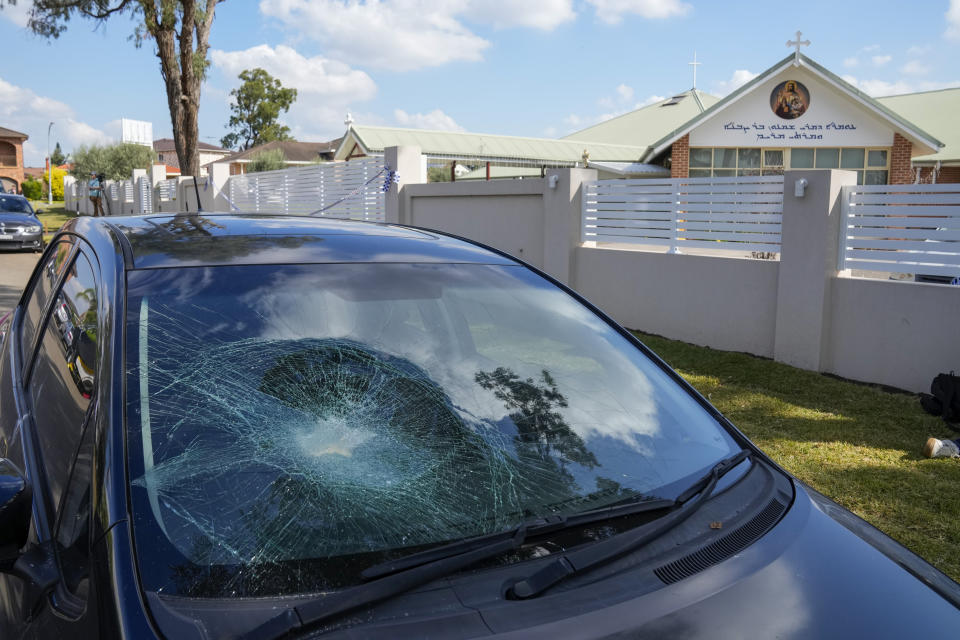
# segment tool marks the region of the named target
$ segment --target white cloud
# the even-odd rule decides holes
[[[242,70],[260,67],[278,79],[284,86],[297,88],[299,101],[304,95],[315,94],[331,102],[349,102],[353,100],[362,101],[372,98],[376,92],[376,85],[370,76],[362,71],[354,69],[343,63],[319,55],[308,59],[291,47],[280,45],[274,48],[264,44],[246,50],[229,52],[220,50],[211,50],[210,55],[212,64],[235,78]]]
[[[620,84],[616,89],[618,96],[623,100],[631,100],[634,94],[634,89],[624,84]]]
[[[925,55],[931,53],[933,49],[932,45],[913,45],[907,49],[907,55],[916,57]]]
[[[479,61],[491,43],[470,30],[463,21],[487,24],[498,28],[529,27],[548,30],[574,18],[571,0],[529,0],[519,3],[497,0],[399,0],[390,3],[381,0],[261,0],[260,9],[263,14],[277,19],[303,36],[318,41],[332,57],[347,60],[354,64],[403,71],[442,65],[454,61]]]
[[[858,66],[859,62],[858,58],[854,57],[848,57],[843,60],[843,66],[847,68],[853,68]]]
[[[666,96],[656,95],[655,94],[648,97],[642,101],[636,104],[634,108],[637,109],[645,107],[662,101],[666,99]]]
[[[720,82],[715,85],[715,92],[719,95],[723,96],[731,92],[755,78],[758,74],[745,69],[739,69],[734,72],[729,80]]]
[[[25,164],[29,166],[41,165],[46,154],[46,136],[49,122],[54,122],[50,143],[52,147],[59,140],[64,151],[69,153],[75,147],[82,144],[108,144],[116,140],[102,130],[78,119],[73,109],[63,102],[44,96],[39,95],[32,90],[14,85],[0,78],[0,121],[5,127],[25,133],[32,138],[24,145]]]
[[[692,6],[679,0],[587,0],[588,3],[594,6],[598,19],[608,24],[618,24],[626,14],[638,15],[643,18],[650,19],[662,19],[684,15],[690,11]]]
[[[924,75],[930,72],[930,67],[916,60],[912,60],[903,65],[900,69],[902,73],[909,75]]]
[[[936,90],[960,85],[960,80],[956,80],[947,82],[921,81],[914,82],[902,80],[892,82],[883,80],[872,79],[862,80],[850,75],[846,75],[841,78],[847,82],[864,91],[872,97],[879,97]]]
[[[527,0],[520,2],[513,0],[468,0],[462,3],[463,16],[470,21],[492,25],[496,28],[527,27],[549,31],[564,23],[576,19],[572,0]]]
[[[892,56],[888,55],[875,55],[877,56],[872,56],[871,60],[874,65],[878,67],[883,66],[890,62],[892,60]]]
[[[30,0],[20,0],[15,6],[5,2],[0,12],[0,16],[12,22],[19,27],[26,27],[29,19],[29,14],[33,4]]]
[[[345,128],[343,120],[351,105],[373,98],[378,88],[370,76],[343,63],[322,56],[306,57],[291,47],[280,45],[273,47],[265,44],[238,51],[211,50],[210,56],[213,64],[237,83],[236,77],[242,70],[260,67],[278,79],[286,87],[296,88],[298,92],[297,100],[283,119],[297,139],[310,141],[325,140],[342,135]],[[368,118],[365,123],[372,124]]]
[[[862,47],[860,51],[866,53],[877,51],[881,48],[879,44],[872,44],[874,45],[870,45]]]
[[[402,126],[423,129],[446,131],[464,131],[464,128],[459,125],[449,116],[439,109],[435,109],[427,113],[416,113],[410,114],[400,109],[394,110],[394,116],[398,124]]]
[[[947,11],[945,14],[947,25],[945,36],[951,39],[955,39],[960,40],[960,0],[951,0]]]

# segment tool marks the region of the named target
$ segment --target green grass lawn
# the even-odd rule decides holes
[[[960,459],[925,459],[920,450],[928,437],[959,437],[938,418],[924,414],[915,395],[889,392],[873,387],[844,381],[745,354],[714,350],[637,332],[640,339],[663,358],[707,398],[763,450],[794,475],[847,508],[914,551],[955,580],[960,581]]]
[[[68,220],[76,217],[77,213],[65,211],[63,201],[54,201],[53,205],[48,205],[46,201],[35,201],[31,200],[31,205],[35,211],[42,210],[38,215],[44,227],[44,237],[45,241],[49,241],[57,230]]]

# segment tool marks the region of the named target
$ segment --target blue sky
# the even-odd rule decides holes
[[[813,43],[803,52],[875,96],[960,86],[960,0],[838,0],[791,3],[745,0],[293,0],[229,0],[218,6],[211,37],[211,65],[200,108],[200,140],[218,144],[229,115],[229,93],[242,69],[260,66],[299,90],[298,101],[284,119],[299,140],[322,141],[342,135],[348,109],[358,124],[450,129],[516,135],[558,137],[692,86],[690,61],[696,51],[699,62],[697,88],[722,96],[789,53],[785,43],[799,28]],[[149,41],[139,50],[128,40],[135,24],[124,16],[101,26],[75,17],[59,40],[46,41],[23,29],[29,0],[19,0],[18,6],[0,9],[0,40],[5,46],[7,64],[0,68],[0,125],[30,134],[25,150],[27,165],[40,165],[45,154],[47,122],[55,121],[53,137],[68,152],[77,145],[118,139],[120,117],[153,121],[155,137],[170,136],[171,126],[157,58]]]

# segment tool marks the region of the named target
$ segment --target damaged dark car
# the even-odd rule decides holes
[[[569,289],[532,267],[488,247],[423,229],[311,218],[228,215],[158,215],[135,218],[82,218],[69,222],[48,247],[18,305],[0,329],[0,637],[219,638],[574,637],[954,637],[960,621],[960,586],[888,537],[788,475],[637,339]]]

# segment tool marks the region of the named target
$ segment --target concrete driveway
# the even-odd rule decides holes
[[[0,318],[15,306],[18,300],[22,290],[26,284],[41,254],[32,252],[22,252],[0,251]]]

